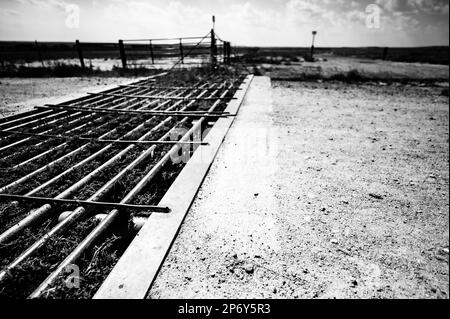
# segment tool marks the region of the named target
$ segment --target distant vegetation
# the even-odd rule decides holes
[[[262,48],[248,47],[238,47],[237,49],[241,56],[242,60],[248,63],[266,63],[279,64],[289,62],[298,62],[301,58],[307,60],[310,54],[310,48],[280,47],[266,47]],[[427,63],[434,64],[449,65],[449,46],[441,46],[439,47],[394,48],[388,48],[386,56],[386,60],[399,62],[420,63]],[[377,59],[383,59],[383,53],[386,48],[378,47],[365,47],[361,48],[315,48],[315,56],[332,56]]]
[[[114,77],[125,76],[123,77],[140,76],[147,76],[162,72],[158,69],[151,69],[140,67],[135,67],[126,69],[115,67],[111,70],[107,71],[103,71],[90,67],[82,68],[78,65],[58,63],[52,66],[46,67],[33,67],[9,65],[6,67],[0,69],[0,77],[69,77],[92,76]]]

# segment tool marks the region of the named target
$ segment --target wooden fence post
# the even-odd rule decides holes
[[[183,49],[182,42],[182,38],[180,38],[179,41],[180,53],[181,59],[181,63],[184,64],[184,58]]]
[[[150,38],[149,42],[150,52],[151,56],[152,64],[154,64],[154,55],[153,50],[152,41]]]
[[[78,39],[75,42],[75,44],[78,54],[80,62],[81,68],[85,68],[84,58],[83,57],[81,45]]]
[[[35,44],[37,51],[38,57],[42,65],[42,67],[45,67],[41,52],[39,45],[37,41],[38,40],[35,40]]]
[[[124,47],[123,40],[119,40],[118,42],[119,46],[120,57],[122,62],[122,65],[124,69],[127,68],[127,64],[126,60],[125,49]]]

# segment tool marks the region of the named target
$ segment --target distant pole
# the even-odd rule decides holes
[[[125,50],[123,42],[123,40],[119,40],[118,42],[119,44],[119,48],[120,56],[122,63],[122,65],[124,69],[127,68],[127,64],[126,59]]]
[[[35,40],[35,44],[37,51],[38,57],[42,65],[42,67],[45,67],[41,52],[39,45],[37,41],[38,40]]]
[[[311,60],[315,59],[314,58],[314,50],[315,38],[317,34],[317,31],[312,31],[312,39],[311,54]]]
[[[78,39],[75,42],[75,44],[78,54],[80,62],[81,68],[85,69],[85,65],[83,56],[82,52],[81,45]]]

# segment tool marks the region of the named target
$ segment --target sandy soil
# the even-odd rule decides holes
[[[272,82],[273,110],[267,123],[276,136],[276,154],[266,160],[276,163],[275,172],[267,172],[268,165],[260,167],[262,180],[257,178],[242,190],[242,196],[253,196],[254,211],[241,211],[248,216],[251,212],[255,218],[245,224],[233,202],[228,203],[231,210],[212,204],[213,209],[197,213],[195,208],[187,217],[162,269],[149,294],[149,298],[195,298],[218,297],[265,298],[449,298],[449,101],[440,88],[402,85],[383,86],[306,82]],[[220,152],[211,170],[225,170],[228,164]],[[205,192],[203,185],[198,196],[200,200],[223,190]],[[222,194],[224,201],[228,200],[226,189]],[[228,148],[227,139],[223,147]],[[240,179],[233,175],[229,179]]]
[[[6,116],[31,109],[35,106],[39,106],[49,102],[49,98],[54,98],[66,96],[70,96],[85,93],[94,88],[96,89],[106,85],[119,84],[127,81],[127,79],[116,77],[74,77],[72,78],[0,78],[0,118]]]
[[[378,60],[350,58],[329,56],[323,56],[322,59],[326,58],[328,61],[294,63],[291,65],[277,65],[263,64],[260,68],[261,72],[269,76],[279,78],[296,78],[303,74],[310,75],[319,75],[325,77],[329,77],[334,75],[348,72],[352,70],[356,70],[365,76],[392,79],[400,78],[415,79],[449,79],[449,66],[445,65],[437,65],[417,63],[408,63]]]

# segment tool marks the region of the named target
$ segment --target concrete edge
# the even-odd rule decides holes
[[[168,214],[152,214],[136,236],[109,275],[94,296],[93,299],[141,299],[145,298],[153,283],[174,241],[201,185],[235,117],[219,118],[205,139],[210,144],[200,146],[193,155],[161,200],[159,205],[170,207],[172,211]],[[236,99],[229,103],[225,111],[237,114],[253,78],[250,74],[244,81],[235,95]]]

